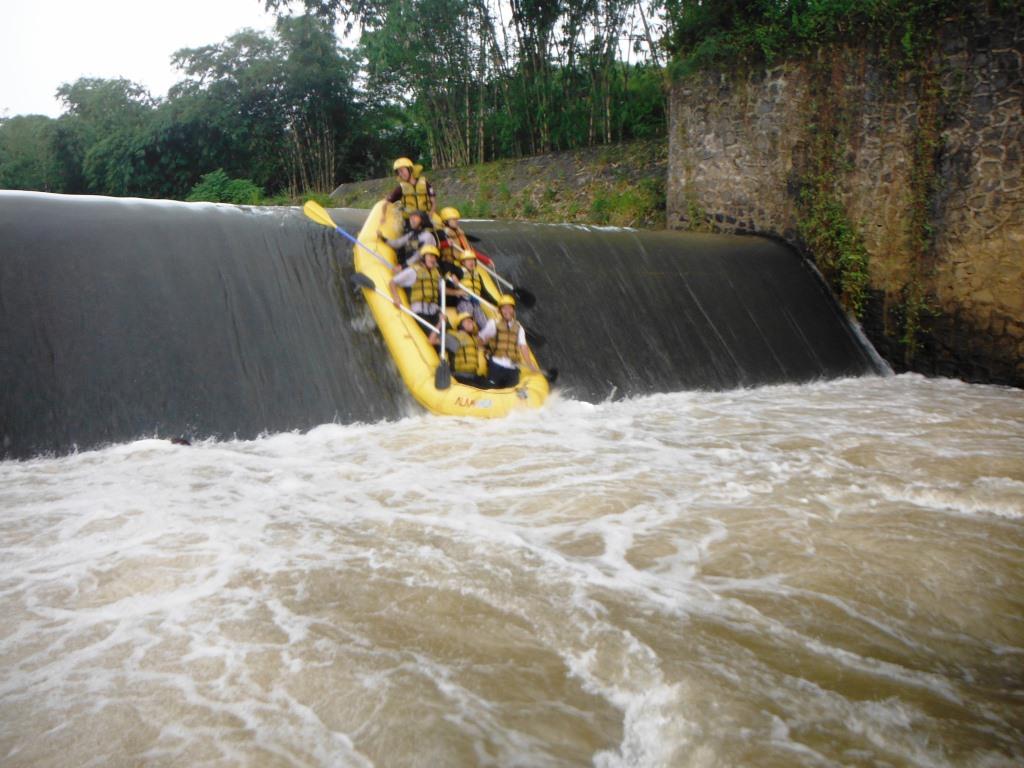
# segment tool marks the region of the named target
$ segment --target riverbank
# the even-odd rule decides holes
[[[426,171],[438,191],[438,204],[456,206],[465,218],[491,218],[540,222],[567,222],[658,229],[664,229],[668,151],[667,138],[601,146],[512,160],[501,160],[468,167]],[[331,195],[339,207],[368,208],[392,189],[395,183],[393,177],[341,184]]]

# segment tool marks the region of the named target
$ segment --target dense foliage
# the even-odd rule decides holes
[[[81,79],[58,90],[67,112],[55,120],[34,115],[0,119],[0,187],[70,192],[185,198],[205,175],[220,170],[230,179],[247,179],[270,196],[329,190],[339,182],[388,174],[392,157],[406,154],[431,167],[447,167],[665,135],[664,62],[681,69],[759,61],[811,52],[820,46],[848,40],[874,40],[911,58],[927,39],[937,20],[959,11],[955,0],[255,0],[281,15],[272,35],[244,30],[219,43],[178,51],[173,58],[183,77],[163,99],[155,99],[128,79]],[[334,30],[340,25],[356,45],[341,47]]]
[[[623,62],[619,48],[635,36],[639,17],[644,15],[643,4],[630,0],[590,0],[568,3],[521,0],[492,4],[479,0],[382,0],[362,6],[362,47],[368,63],[368,89],[404,100],[416,122],[424,127],[434,165],[461,165],[501,157],[515,157],[647,136],[664,131],[665,115],[660,69],[652,62],[653,41],[638,64]]]
[[[66,112],[55,120],[39,116],[0,118],[0,187],[77,193],[183,198],[240,179],[272,196],[329,191],[339,182],[387,174],[394,156],[409,155],[429,166],[443,167],[662,134],[666,128],[662,74],[644,0],[588,0],[578,3],[525,0],[361,0],[351,3],[311,0],[293,4],[306,15],[291,16],[288,2],[266,3],[281,14],[272,35],[245,29],[218,43],[178,51],[172,60],[183,76],[164,98],[154,98],[128,79],[81,79],[58,89]],[[341,47],[335,33],[336,23],[347,20],[357,46]]]
[[[711,65],[766,62],[789,56],[804,56],[822,47],[841,43],[868,43],[898,54],[906,61],[913,61],[933,38],[937,25],[945,19],[968,12],[969,4],[959,0],[664,0],[668,32],[665,45],[675,58],[675,66],[685,72]],[[1009,8],[1020,0],[992,0],[995,4]]]

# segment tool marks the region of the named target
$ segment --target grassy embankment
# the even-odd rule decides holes
[[[541,222],[565,222],[658,229],[665,227],[665,191],[667,167],[667,139],[603,146],[513,160],[502,160],[473,166],[425,172],[437,190],[439,206],[453,205],[467,218],[492,218]],[[342,184],[332,193],[333,205],[339,207],[369,208],[395,186],[394,178],[385,178]]]

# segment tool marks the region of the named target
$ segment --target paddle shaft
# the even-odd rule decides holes
[[[375,251],[359,241],[357,238],[351,235],[339,226],[335,226],[335,230],[351,241],[356,245],[362,248],[375,257],[385,266],[390,270],[394,265]]]
[[[524,288],[515,285],[490,268],[480,260],[478,255],[478,266],[481,268],[501,285],[510,291],[528,307],[533,306],[535,299],[532,294]],[[452,242],[452,246],[461,253],[466,253],[466,250]]]
[[[515,290],[517,286],[515,286],[496,272],[485,265],[482,262],[478,265],[488,274],[502,285],[510,290]]]
[[[439,319],[441,348],[441,359],[443,365],[446,360],[445,340],[446,326],[446,290],[444,277],[442,276],[439,281],[440,301],[441,310]]]
[[[513,284],[485,265],[478,259],[478,265],[493,278],[506,287],[510,289],[516,288]],[[462,248],[453,241],[450,240],[451,246],[461,253],[466,253],[466,250]]]
[[[439,390],[445,390],[450,387],[451,379],[451,370],[448,363],[446,352],[446,325],[445,283],[443,277],[439,281],[439,285],[441,305],[441,312],[439,320],[440,330],[440,360],[435,372],[435,388]]]
[[[386,299],[389,303],[394,304],[394,298],[378,288],[373,283],[371,279],[364,275],[357,273],[358,277],[365,278],[366,283],[361,280],[356,283],[365,289],[371,290],[382,297]],[[411,317],[428,330],[436,333],[440,333],[437,327],[432,325],[403,304],[398,303],[397,308]]]
[[[456,279],[449,278],[449,282],[453,285],[492,309],[497,310],[497,306],[465,287],[461,282]]]

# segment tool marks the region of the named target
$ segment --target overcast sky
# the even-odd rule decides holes
[[[42,114],[56,117],[63,111],[53,94],[62,83],[74,81],[83,76],[106,78],[122,77],[143,85],[153,96],[165,96],[168,88],[182,77],[169,61],[176,50],[219,42],[240,29],[248,27],[266,31],[272,29],[274,18],[263,11],[263,0],[173,0],[167,3],[150,0],[0,0],[0,118],[23,114]]]

